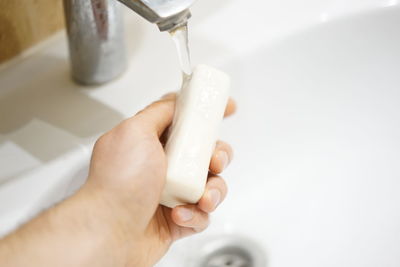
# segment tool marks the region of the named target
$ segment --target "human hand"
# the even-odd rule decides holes
[[[231,160],[233,155],[231,147],[222,141],[218,142],[210,163],[210,172],[205,192],[198,204],[181,206],[172,209],[159,205],[160,198],[165,182],[167,167],[167,162],[163,147],[163,134],[172,121],[173,117],[176,95],[170,94],[146,108],[133,117],[126,120],[100,138],[94,147],[90,169],[89,178],[82,190],[91,192],[90,194],[96,197],[104,215],[113,227],[112,232],[114,236],[113,249],[118,250],[119,257],[124,260],[123,266],[153,266],[166,252],[173,241],[195,233],[200,232],[207,228],[209,221],[209,213],[213,212],[226,196],[227,188],[224,180],[217,175],[224,170]],[[231,99],[227,106],[225,115],[229,116],[235,112],[235,104]]]

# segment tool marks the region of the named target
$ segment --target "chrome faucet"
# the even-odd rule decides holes
[[[190,6],[196,1],[194,0],[118,0],[152,23],[156,23],[161,31],[171,31],[174,29],[187,23],[187,20],[190,18],[191,14],[189,10]]]
[[[77,82],[81,84],[89,85],[105,83],[119,76],[126,68],[125,46],[123,28],[122,10],[120,4],[115,0],[64,0],[64,7],[67,29],[69,44],[69,49],[73,79]],[[150,22],[156,24],[161,31],[171,31],[186,24],[191,15],[189,9],[195,0],[117,0],[131,9]]]

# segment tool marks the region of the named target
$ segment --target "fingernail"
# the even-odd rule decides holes
[[[185,208],[181,207],[183,208],[179,208],[178,213],[178,214],[182,221],[191,221],[189,220],[193,219],[193,211],[191,209]]]
[[[221,196],[221,194],[219,190],[215,189],[210,189],[209,192],[210,197],[214,207],[215,208],[220,204]]]
[[[220,159],[222,166],[222,170],[224,170],[227,166],[229,162],[229,158],[227,153],[225,151],[222,151],[218,152],[218,158]]]

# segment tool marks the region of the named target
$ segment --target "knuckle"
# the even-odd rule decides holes
[[[109,137],[109,133],[106,133],[104,134],[97,139],[94,146],[94,150],[96,150],[100,149],[104,146],[107,145]]]
[[[159,108],[165,105],[171,101],[173,99],[169,98],[166,98],[168,99],[163,99],[155,101],[146,106],[141,110],[136,113],[134,117],[142,115],[146,113],[146,111]]]
[[[115,134],[119,139],[130,138],[133,136],[139,136],[143,135],[146,131],[146,127],[145,126],[137,117],[133,117],[125,120],[119,124],[116,128],[113,129],[113,134]]]

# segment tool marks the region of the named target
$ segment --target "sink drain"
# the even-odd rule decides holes
[[[196,262],[195,267],[266,267],[266,258],[263,250],[254,242],[246,238],[230,236],[223,236],[225,237],[220,237],[208,242],[204,243],[202,248],[199,253]]]
[[[251,255],[246,251],[236,247],[227,247],[215,252],[214,255],[210,255],[206,262],[201,266],[208,267],[250,267],[254,266],[253,260]]]

